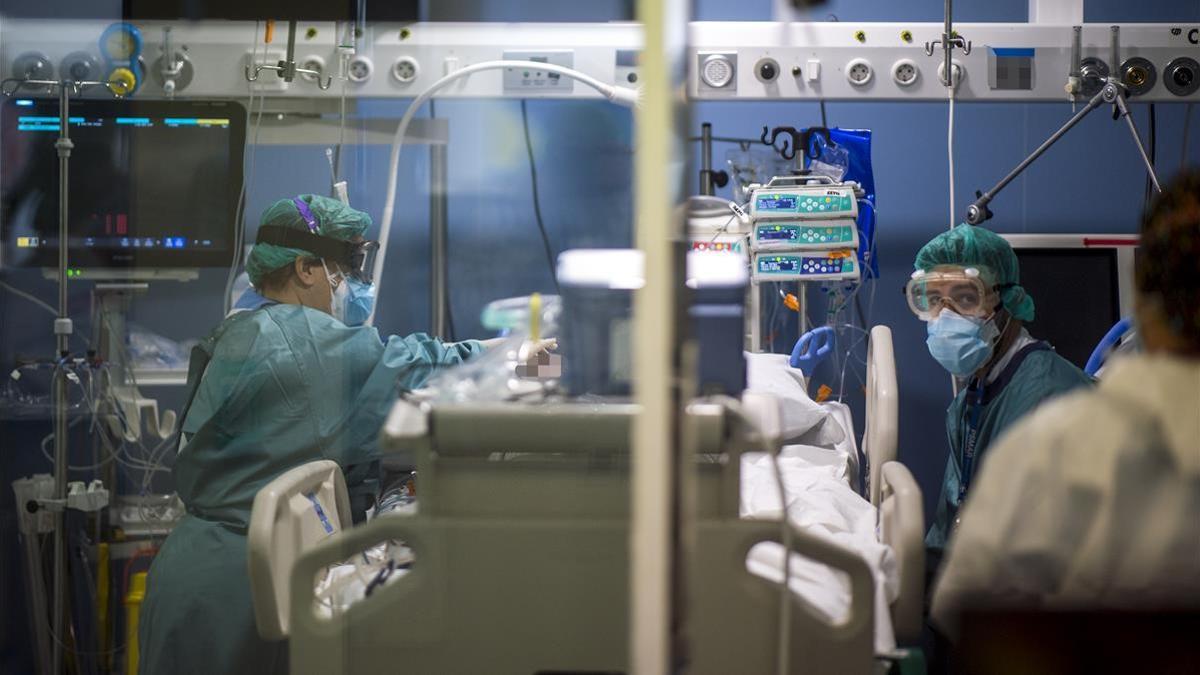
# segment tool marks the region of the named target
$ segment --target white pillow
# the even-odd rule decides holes
[[[830,412],[811,399],[807,394],[805,379],[801,371],[790,367],[788,354],[747,353],[745,355],[747,367],[747,391],[770,393],[779,399],[782,425],[782,440],[783,445],[798,444],[832,446],[845,440],[845,432]]]

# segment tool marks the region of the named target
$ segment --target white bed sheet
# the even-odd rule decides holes
[[[879,541],[877,530],[877,510],[855,490],[861,470],[850,410],[839,402],[816,403],[807,395],[805,378],[799,371],[790,367],[786,354],[747,354],[748,391],[768,392],[779,399],[784,435],[780,459],[788,499],[787,512],[792,522],[805,532],[828,539],[855,551],[866,561],[875,578],[875,648],[880,653],[896,648],[889,607],[899,591],[898,567],[893,550]],[[845,620],[850,608],[850,588],[847,576],[825,565],[793,554],[790,559],[790,588],[830,622]],[[772,458],[764,453],[748,453],[742,457],[740,510],[743,518],[778,520],[782,512]],[[747,559],[747,569],[756,575],[780,583],[783,577],[784,547],[771,541],[753,547]]]
[[[802,452],[796,451],[780,458],[788,504],[788,516],[795,526],[808,533],[831,540],[858,553],[870,567],[875,579],[875,647],[878,654],[896,648],[889,607],[899,593],[898,565],[893,550],[879,541],[876,528],[877,518],[876,508],[850,488],[844,477],[844,468],[826,463],[811,463]],[[807,601],[827,620],[835,623],[846,620],[850,606],[850,584],[845,574],[794,553],[790,559],[790,589]],[[777,520],[782,513],[772,458],[764,453],[749,453],[743,456],[741,466],[741,516],[747,518]],[[753,574],[778,583],[782,581],[783,546],[772,541],[753,546],[747,558],[747,569]],[[817,452],[829,452],[824,448],[811,448]]]

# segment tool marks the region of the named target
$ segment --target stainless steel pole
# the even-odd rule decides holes
[[[942,45],[944,56],[944,68],[942,84],[947,87],[953,87],[952,55],[952,0],[945,0],[944,5],[944,30],[943,34]]]
[[[55,403],[54,417],[55,457],[54,467],[55,487],[54,498],[61,509],[55,512],[53,578],[52,638],[53,642],[52,673],[58,675],[62,672],[63,646],[65,642],[64,615],[66,572],[66,545],[65,514],[68,456],[67,433],[67,385],[66,360],[69,354],[69,338],[72,329],[68,311],[67,273],[68,269],[69,159],[73,145],[69,137],[69,102],[71,83],[64,81],[59,83],[59,108],[60,136],[56,143],[59,161],[58,289],[59,293],[58,317],[54,325],[57,351],[54,383]]]
[[[706,195],[710,196],[714,194],[714,188],[712,170],[712,151],[713,147],[712,128],[711,123],[702,123],[701,136],[701,159],[700,182],[699,190],[701,195]]]
[[[431,330],[434,336],[444,338],[449,337],[448,314],[448,271],[447,248],[448,218],[448,197],[447,188],[448,158],[447,145],[443,143],[432,143],[430,147],[430,244]]]
[[[294,73],[295,63],[295,39],[297,27],[297,20],[290,20],[288,26],[288,35],[286,47],[286,61],[287,67],[290,71],[289,75]],[[289,76],[287,79],[288,82],[292,81]],[[285,74],[281,72],[281,77]]]
[[[807,312],[808,305],[807,298],[807,282],[798,282],[797,287],[797,292],[799,320],[799,331],[798,335],[803,335],[809,330]]]
[[[1110,28],[1110,74],[1118,79],[1121,79],[1120,68],[1120,58],[1119,35],[1120,27],[1113,24]]]

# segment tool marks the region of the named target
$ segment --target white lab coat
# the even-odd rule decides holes
[[[962,518],[935,589],[931,616],[938,627],[955,639],[963,609],[984,607],[1145,609],[1200,608],[1200,360],[1157,355],[1130,355],[1114,361],[1097,388],[1054,399],[1018,423],[991,448],[962,511]]]

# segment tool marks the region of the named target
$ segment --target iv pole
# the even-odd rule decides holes
[[[69,338],[73,331],[73,325],[68,313],[67,273],[68,269],[69,180],[69,161],[73,144],[69,136],[69,100],[71,91],[78,93],[86,87],[103,86],[119,97],[126,92],[121,85],[107,82],[66,80],[60,81],[11,78],[0,82],[0,92],[9,97],[24,87],[58,88],[59,110],[59,137],[55,143],[59,164],[58,283],[58,315],[54,322],[54,332],[56,339],[56,364],[54,380],[54,432],[55,446],[54,469],[54,494],[52,499],[42,501],[39,506],[52,511],[55,519],[54,542],[52,629],[53,644],[51,674],[58,675],[62,672],[63,654],[65,647],[64,612],[66,584],[66,538],[65,515],[67,500],[68,449],[67,444],[67,363],[69,356]]]

